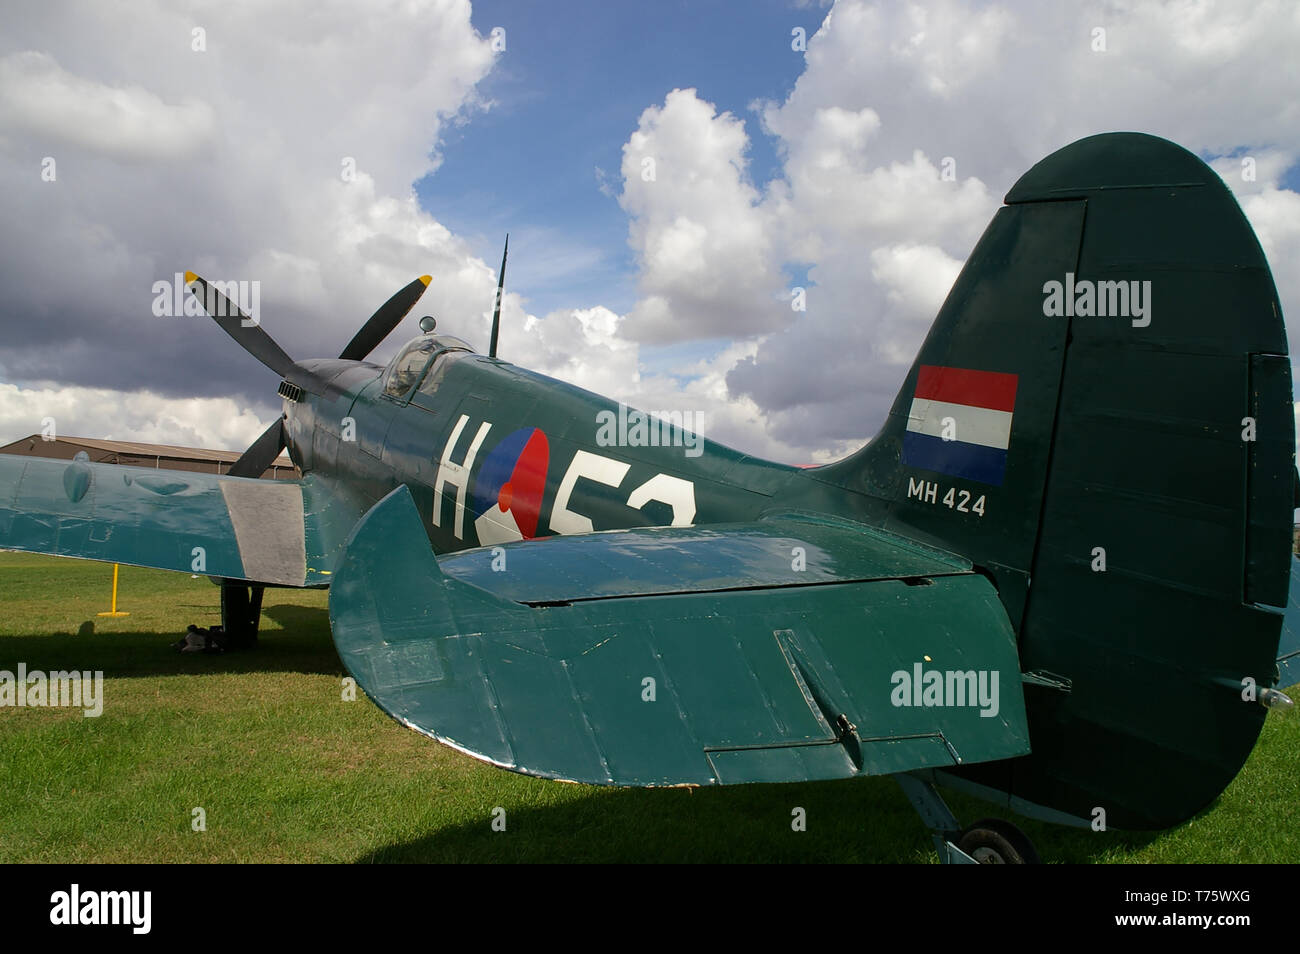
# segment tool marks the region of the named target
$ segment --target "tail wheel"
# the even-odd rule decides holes
[[[983,864],[1040,864],[1040,859],[1029,838],[1015,825],[1003,820],[990,818],[976,822],[962,832],[956,846],[976,861]]]

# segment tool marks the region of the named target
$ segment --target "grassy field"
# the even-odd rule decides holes
[[[260,648],[231,656],[179,655],[169,647],[189,623],[218,623],[218,590],[206,579],[123,567],[119,600],[125,619],[96,618],[108,606],[111,566],[0,552],[0,670],[103,670],[105,706],[98,719],[70,709],[0,708],[0,862],[509,861],[929,862],[935,860],[928,835],[896,785],[889,779],[708,789],[612,790],[537,780],[491,768],[398,726],[365,699],[342,701],[342,668],[330,639],[325,591],[267,590]],[[1299,783],[1300,719],[1273,716],[1242,773],[1212,808],[1180,828],[1155,835],[1079,831],[1013,818],[1033,839],[1046,862],[1294,862],[1300,858]],[[949,792],[949,804],[964,823],[999,813],[988,804]],[[791,811],[806,809],[807,831],[791,831]],[[506,831],[492,831],[493,810],[505,809]],[[193,809],[203,808],[207,830],[192,830]]]

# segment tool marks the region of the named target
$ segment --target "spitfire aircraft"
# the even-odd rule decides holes
[[[1256,236],[1223,181],[1195,155],[1154,136],[1122,132],[1085,138],[1036,163],[1011,189],[956,280],[876,437],[843,461],[807,469],[761,460],[690,434],[683,422],[654,418],[497,358],[497,321],[487,355],[425,321],[386,368],[365,360],[414,305],[431,278],[416,280],[380,308],[336,358],[296,361],[202,277],[188,283],[223,329],[278,376],[284,413],[224,476],[17,457],[0,457],[0,547],[206,574],[221,579],[226,631],[255,637],[263,586],[328,587],[332,633],[342,662],[374,702],[402,724],[489,763],[529,775],[601,785],[658,786],[785,782],[890,774],[900,782],[947,861],[1032,861],[1034,849],[1014,825],[990,819],[962,829],[935,786],[963,788],[1018,812],[1067,824],[1162,830],[1192,818],[1222,792],[1249,756],[1268,710],[1291,705],[1280,689],[1298,678],[1291,544],[1296,487],[1290,358],[1276,289]],[[302,473],[292,482],[255,479],[285,447]]]

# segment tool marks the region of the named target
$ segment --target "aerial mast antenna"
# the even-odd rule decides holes
[[[498,344],[500,315],[508,250],[508,234],[507,232],[499,276],[499,281],[496,296],[491,331],[489,349],[489,357],[496,357]]]

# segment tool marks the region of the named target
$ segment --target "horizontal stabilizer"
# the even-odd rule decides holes
[[[830,516],[790,513],[770,516],[751,523],[704,526],[641,528],[572,536],[556,536],[504,548],[509,572],[493,570],[495,550],[464,551],[441,557],[442,572],[515,602],[532,605],[619,597],[711,592],[755,588],[924,578],[972,572],[968,560],[888,532]]]
[[[354,530],[331,587],[331,622],[341,658],[371,699],[400,722],[483,760],[527,774],[596,784],[659,785],[811,780],[891,773],[1016,756],[1029,750],[1018,660],[1010,625],[991,584],[958,561],[869,530],[789,518],[708,529],[668,528],[599,533],[467,551],[439,559],[433,555],[409,491],[403,485],[374,507]],[[807,569],[792,569],[791,548],[803,548]],[[543,566],[561,574],[548,582]]]

